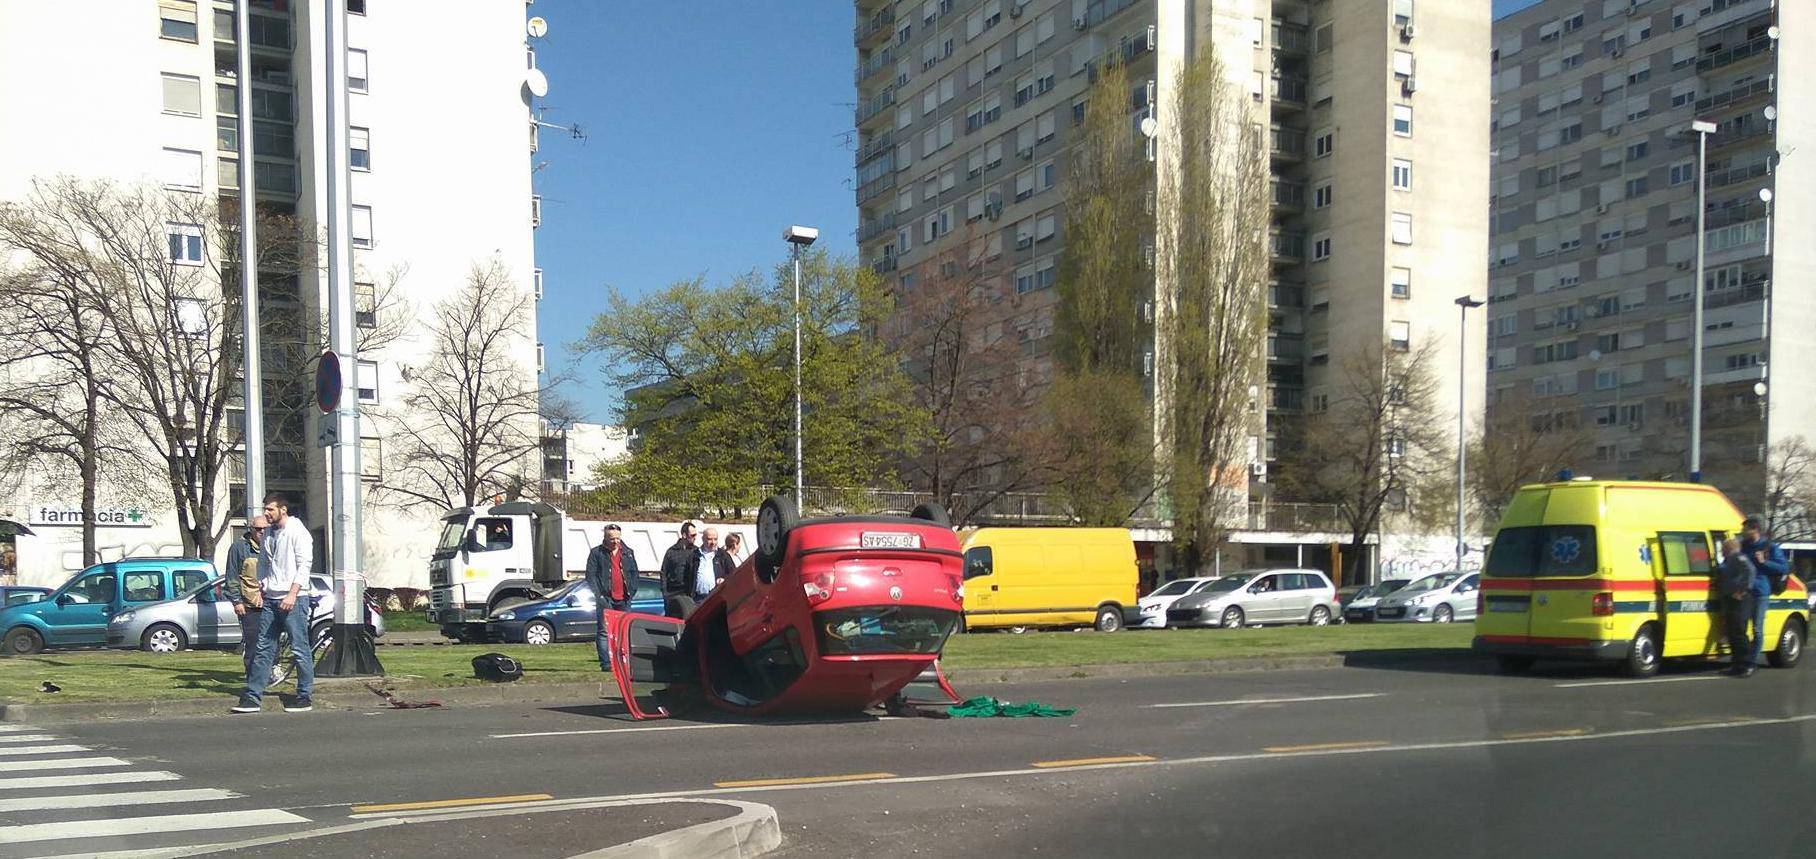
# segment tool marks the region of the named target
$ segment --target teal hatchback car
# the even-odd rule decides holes
[[[135,558],[95,565],[79,573],[42,600],[0,610],[0,655],[31,655],[49,648],[104,646],[110,617],[123,611],[180,596],[214,579],[217,574],[211,561],[190,558]]]

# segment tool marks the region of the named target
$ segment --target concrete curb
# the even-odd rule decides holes
[[[763,855],[777,849],[781,843],[780,825],[775,810],[767,805],[737,800],[694,800],[683,799],[669,801],[708,802],[739,807],[739,813],[728,819],[700,824],[575,856],[570,859],[705,859],[744,859]]]

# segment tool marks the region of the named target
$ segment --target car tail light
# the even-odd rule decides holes
[[[810,606],[821,604],[832,597],[835,579],[831,572],[821,572],[812,581],[803,583],[804,592]]]
[[[955,602],[963,603],[965,594],[963,582],[962,578],[949,577],[949,584],[950,592]]]
[[[1593,594],[1591,606],[1593,616],[1610,616],[1614,615],[1613,595],[1610,591]]]

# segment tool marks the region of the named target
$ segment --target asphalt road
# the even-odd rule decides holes
[[[348,711],[57,725],[0,733],[0,859],[223,842],[378,821],[412,821],[315,846],[322,855],[406,855],[384,845],[402,838],[476,856],[566,856],[635,836],[595,808],[601,801],[666,795],[716,797],[767,803],[780,812],[785,856],[1038,855],[1456,855],[1527,856],[1792,855],[1816,848],[1816,669],[1765,672],[1737,681],[1696,666],[1636,684],[1592,668],[1560,667],[1521,677],[1499,677],[1470,662],[1416,662],[1388,655],[1325,671],[1081,680],[959,690],[1079,709],[1072,718],[954,720],[861,718],[779,724],[718,719],[630,724],[615,701],[408,711]],[[102,794],[142,797],[143,804],[49,809],[44,797]],[[98,775],[123,779],[103,786],[6,781]],[[98,758],[120,763],[52,770],[32,762]],[[490,819],[457,816],[502,808],[518,812]]]

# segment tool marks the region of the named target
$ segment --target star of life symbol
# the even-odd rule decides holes
[[[1576,560],[1580,555],[1582,546],[1580,541],[1572,536],[1563,536],[1554,541],[1551,550],[1553,560],[1560,564],[1567,564]]]

